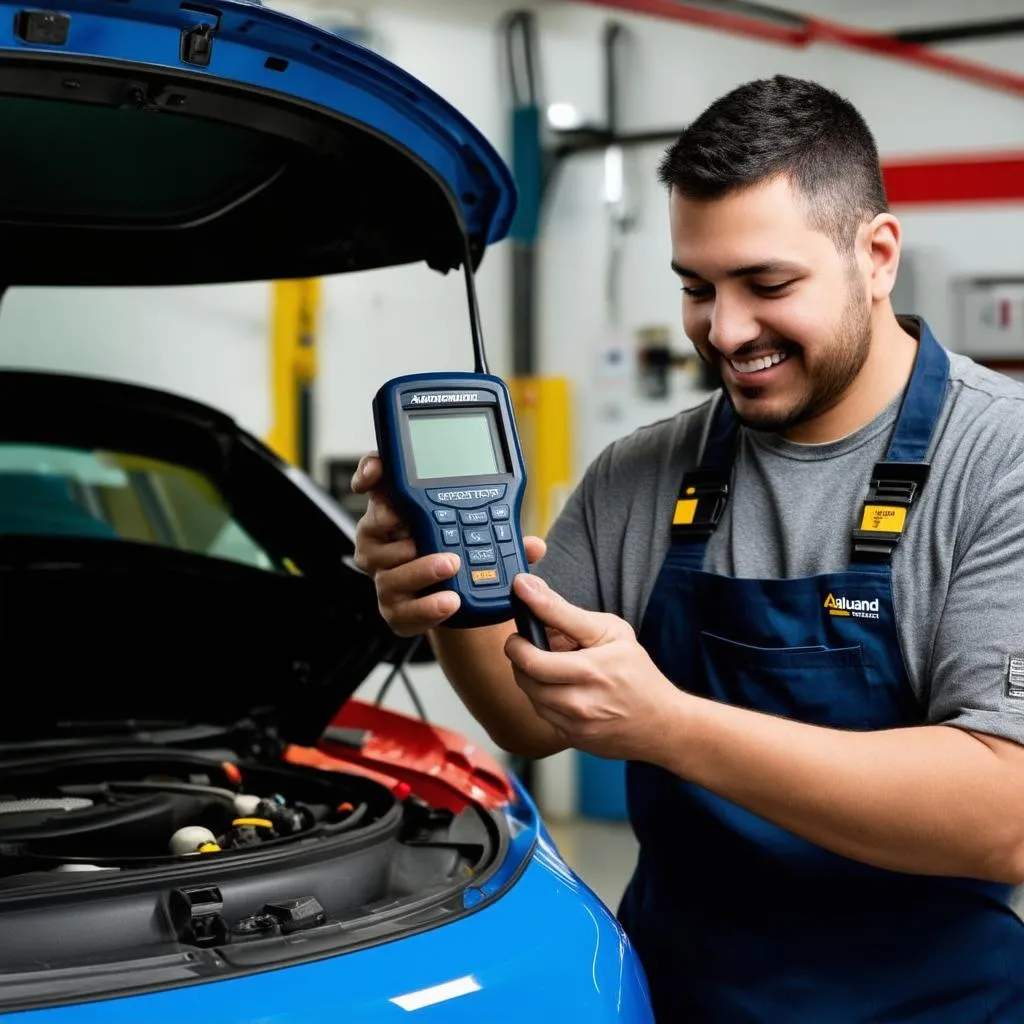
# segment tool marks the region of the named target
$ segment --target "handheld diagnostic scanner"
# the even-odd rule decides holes
[[[439,372],[401,376],[384,383],[372,401],[375,430],[388,499],[410,529],[419,555],[451,551],[461,558],[458,574],[430,588],[455,590],[461,598],[460,609],[444,624],[455,627],[477,627],[515,619],[518,631],[537,646],[548,650],[546,629],[511,590],[515,574],[529,571],[519,525],[526,483],[526,473],[509,392],[502,379],[487,372],[476,307],[471,264],[467,253],[465,263],[477,372]]]

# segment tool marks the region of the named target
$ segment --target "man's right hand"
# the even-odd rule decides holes
[[[425,589],[456,574],[460,564],[459,556],[448,551],[419,557],[409,530],[389,503],[382,487],[382,462],[375,452],[362,458],[353,477],[352,487],[355,492],[369,494],[368,508],[357,526],[355,556],[356,565],[374,579],[380,612],[392,631],[403,637],[415,636],[441,625],[457,611],[461,603],[458,594],[449,590],[423,595]],[[539,537],[525,537],[524,542],[527,557],[531,564],[543,556],[545,545]]]

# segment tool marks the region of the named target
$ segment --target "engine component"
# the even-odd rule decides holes
[[[269,913],[260,912],[237,922],[231,929],[231,941],[239,942],[265,938],[282,933],[278,919]]]
[[[120,870],[116,867],[76,862],[71,862],[58,865],[54,870],[55,872],[66,873],[85,872],[108,871],[115,871]]]
[[[218,852],[221,848],[212,832],[203,826],[186,826],[177,830],[172,836],[168,845],[172,855],[178,856],[214,852]]]
[[[175,889],[170,893],[168,907],[176,932],[181,940],[203,947],[219,944],[224,941],[227,930],[222,914],[223,908],[223,898],[217,886],[197,886]]]
[[[0,814],[35,813],[49,811],[58,811],[67,812],[82,809],[93,806],[93,800],[81,797],[68,797],[46,798],[37,797],[32,798],[0,800]]]
[[[241,817],[249,817],[256,816],[256,809],[261,802],[261,797],[251,794],[238,794],[234,796],[233,803],[236,814]]]
[[[309,929],[325,923],[326,917],[323,906],[312,896],[266,904],[262,912],[273,917],[279,922],[283,934]]]
[[[312,824],[312,816],[310,812],[303,813],[302,809],[294,809],[287,806],[282,796],[276,794],[274,797],[260,801],[256,808],[253,816],[269,820],[278,834],[287,835],[298,833]]]

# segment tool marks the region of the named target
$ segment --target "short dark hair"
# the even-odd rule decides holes
[[[851,252],[858,224],[889,210],[875,140],[863,117],[849,101],[816,83],[778,75],[744,84],[717,100],[686,128],[667,151],[657,173],[662,184],[690,199],[714,199],[784,174],[808,202],[810,220],[815,229],[829,235],[840,252]]]

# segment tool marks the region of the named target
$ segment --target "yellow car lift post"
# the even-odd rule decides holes
[[[569,381],[564,377],[526,375],[512,378],[507,382],[513,403],[527,474],[527,481],[521,525],[523,533],[544,537],[559,512],[572,484],[572,464]]]
[[[316,343],[321,301],[321,284],[318,278],[274,281],[272,297],[271,375],[271,425],[266,442],[285,460],[312,474],[313,446],[313,388],[317,373],[317,354]]]

